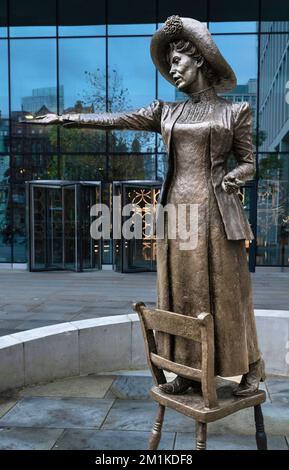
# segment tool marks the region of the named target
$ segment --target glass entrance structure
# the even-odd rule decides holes
[[[43,181],[32,181],[27,183],[27,226],[29,235],[28,252],[30,271],[52,270],[66,270],[81,271],[85,269],[101,269],[101,252],[100,241],[91,239],[90,228],[91,221],[90,210],[93,205],[100,202],[101,192],[100,182],[82,182]]]
[[[160,183],[153,181],[127,181],[125,182],[113,182],[113,191],[114,201],[117,206],[113,208],[113,213],[115,217],[114,223],[118,224],[120,222],[122,228],[127,221],[131,220],[132,224],[140,224],[142,235],[142,239],[138,239],[134,237],[130,239],[125,238],[122,230],[120,238],[114,239],[113,248],[114,249],[113,258],[114,270],[121,272],[156,271],[156,240],[152,225],[158,197],[161,187]],[[124,213],[124,206],[127,206],[129,210]],[[116,226],[114,232],[117,233]]]

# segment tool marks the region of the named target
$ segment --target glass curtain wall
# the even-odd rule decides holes
[[[118,111],[146,106],[157,98],[170,101],[181,100],[185,97],[166,82],[155,70],[149,52],[151,35],[168,16],[176,13],[176,0],[147,0],[143,5],[127,0],[85,0],[85,7],[81,0],[48,0],[42,4],[37,0],[0,0],[0,263],[27,262],[25,216],[26,201],[25,182],[31,180],[51,180],[102,181],[102,194],[105,202],[110,203],[112,181],[147,180],[163,180],[167,165],[166,153],[161,136],[143,132],[124,132],[29,126],[22,123],[23,117],[29,114]],[[257,165],[256,179],[246,184],[245,193],[249,194],[250,220],[256,236],[253,255],[257,265],[289,266],[289,196],[288,191],[289,167],[289,14],[283,0],[244,0],[234,6],[230,0],[192,1],[178,0],[177,11],[181,16],[193,17],[207,24],[219,48],[236,72],[237,88],[222,96],[234,102],[249,101],[253,115],[253,131]],[[109,264],[112,260],[108,252],[104,258]]]

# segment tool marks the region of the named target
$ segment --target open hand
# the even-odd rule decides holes
[[[230,176],[228,173],[223,179],[222,184],[222,188],[225,192],[229,194],[238,193],[240,187],[243,183],[242,181],[233,176]]]
[[[45,125],[60,123],[61,121],[61,117],[56,114],[51,113],[45,115],[34,117],[31,119],[27,116],[25,121],[22,122],[34,124]]]

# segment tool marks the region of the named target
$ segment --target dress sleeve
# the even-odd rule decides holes
[[[233,132],[233,152],[237,162],[238,166],[230,172],[230,176],[232,176],[243,181],[253,178],[255,171],[255,161],[253,153],[252,136],[252,117],[249,103],[245,102],[238,104],[233,104],[234,129]]]
[[[148,106],[132,111],[117,113],[107,113],[75,114],[65,114],[61,116],[61,121],[65,127],[80,127],[97,128],[105,130],[133,130],[161,132],[161,118],[163,103],[161,100],[155,100]]]

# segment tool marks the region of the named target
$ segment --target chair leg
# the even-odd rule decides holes
[[[206,450],[207,430],[207,424],[205,423],[200,422],[196,421],[196,450]]]
[[[155,422],[153,426],[149,440],[149,450],[157,450],[161,437],[162,424],[163,424],[165,410],[165,406],[159,404],[156,417]]]
[[[256,437],[257,449],[260,450],[267,450],[267,439],[264,427],[264,423],[261,405],[258,405],[254,406],[254,414],[256,430]]]

